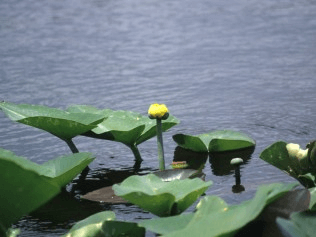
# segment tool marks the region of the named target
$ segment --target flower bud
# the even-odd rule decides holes
[[[290,143],[286,145],[286,148],[290,157],[292,158],[296,158],[296,156],[300,149],[300,145],[298,144],[296,144]]]
[[[165,104],[152,104],[149,108],[148,110],[148,114],[149,118],[154,119],[160,119],[164,120],[168,118],[169,114],[168,108],[167,108]]]
[[[290,143],[286,145],[286,147],[288,151],[289,157],[297,164],[298,161],[298,165],[303,173],[307,172],[309,168],[308,153],[308,149],[304,150],[305,149],[300,149],[300,145],[298,144],[296,144]]]

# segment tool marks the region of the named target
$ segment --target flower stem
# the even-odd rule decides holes
[[[156,118],[157,124],[156,129],[157,135],[157,139],[158,151],[159,169],[160,171],[165,170],[164,152],[163,146],[162,129],[162,123],[161,119]]]
[[[138,147],[135,145],[134,145],[130,146],[130,147],[134,155],[135,159],[135,161],[140,162],[143,160],[141,157]]]
[[[240,173],[240,169],[239,164],[235,169],[235,179],[236,185],[240,185],[241,183]]]

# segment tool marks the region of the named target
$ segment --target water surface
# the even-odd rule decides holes
[[[228,203],[238,203],[251,197],[259,184],[275,182],[290,182],[294,180],[258,158],[263,149],[277,140],[299,143],[303,146],[315,137],[316,131],[315,93],[316,85],[316,2],[311,0],[293,1],[288,0],[248,1],[236,1],[202,0],[190,1],[98,0],[32,1],[2,0],[0,4],[0,99],[17,103],[38,104],[60,108],[65,108],[72,104],[88,104],[100,108],[131,110],[145,114],[150,104],[154,102],[167,104],[171,113],[181,120],[180,124],[164,134],[166,163],[172,163],[176,146],[171,137],[177,133],[199,134],[218,129],[229,129],[244,132],[256,140],[257,146],[252,156],[242,168],[242,182],[247,190],[240,194],[234,194],[230,191],[234,181],[232,174],[220,176],[214,174],[208,161],[204,170],[207,180],[213,180],[214,184],[206,193],[222,196]],[[13,123],[0,112],[0,147],[39,163],[70,152],[63,142],[50,135],[30,127]],[[133,156],[128,148],[118,143],[78,137],[74,140],[80,151],[91,151],[98,157],[91,165],[92,171],[130,169],[133,165]],[[24,236],[61,236],[74,221],[69,220],[51,225],[51,220],[44,220],[29,217],[21,220],[18,224]],[[101,210],[113,210],[120,220],[134,221],[153,217],[135,206],[103,206]],[[144,173],[158,168],[155,138],[139,146],[144,161],[141,165]]]

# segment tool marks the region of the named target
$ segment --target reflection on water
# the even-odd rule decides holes
[[[176,162],[178,162],[185,161],[188,166],[187,168],[190,169],[194,169],[196,170],[203,169],[208,157],[208,153],[196,152],[186,149],[183,148],[179,146],[177,146],[174,152],[174,157],[173,161]]]
[[[251,158],[251,156],[255,149],[255,147],[250,147],[252,148],[243,149],[235,151],[224,152],[210,153],[209,157],[209,161],[211,164],[212,171],[214,175],[218,176],[231,174],[234,169],[235,169],[230,163],[233,158],[242,158],[244,162],[241,166],[241,169]]]

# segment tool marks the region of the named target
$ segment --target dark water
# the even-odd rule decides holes
[[[251,197],[260,183],[289,182],[294,180],[258,158],[263,149],[277,140],[299,143],[303,146],[315,137],[316,131],[315,91],[316,83],[316,0],[293,1],[289,0],[242,0],[238,1],[200,0],[192,1],[96,0],[34,1],[2,0],[0,4],[0,99],[17,103],[39,104],[53,107],[64,108],[71,104],[88,104],[96,107],[129,110],[146,114],[150,104],[154,102],[165,103],[172,114],[181,120],[180,124],[164,134],[166,163],[171,164],[177,147],[171,136],[177,133],[199,134],[218,129],[230,129],[246,133],[257,141],[257,146],[252,156],[242,168],[242,182],[247,191],[235,195],[230,189],[235,180],[231,172],[227,175],[216,176],[209,162],[205,166],[206,179],[215,181],[207,193],[221,196],[229,203],[238,203]],[[0,112],[0,147],[39,163],[70,152],[64,143],[44,132],[12,122]],[[128,148],[118,143],[78,137],[74,140],[80,151],[92,151],[98,158],[90,165],[93,173],[111,170],[129,170],[133,165],[133,156]],[[16,225],[22,229],[22,236],[60,236],[76,221],[68,207],[61,207],[58,220],[48,210],[45,217],[25,217]],[[120,220],[135,221],[153,216],[133,206],[118,205],[110,206],[96,205],[88,210],[113,210]],[[142,173],[156,170],[158,166],[155,138],[139,146],[143,158]],[[79,210],[87,208],[80,204]]]

